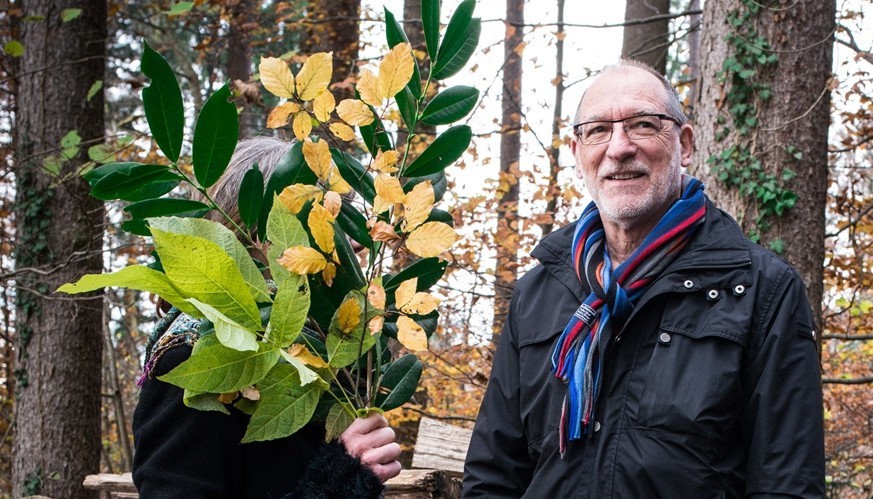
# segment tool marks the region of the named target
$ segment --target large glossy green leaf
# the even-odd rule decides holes
[[[106,166],[113,166],[118,165],[114,170],[103,175],[94,183],[91,192],[91,196],[97,199],[106,200],[122,199],[128,201],[138,201],[160,197],[171,190],[179,184],[183,178],[166,166],[134,163],[114,163]]]
[[[436,60],[438,51],[440,22],[440,0],[421,0],[420,5],[422,20],[422,26],[428,54],[432,62]]]
[[[435,79],[444,79],[454,75],[467,63],[477,47],[481,30],[481,22],[479,18],[473,19],[472,15],[475,5],[475,0],[463,0],[455,11],[450,20],[433,66],[431,76]]]
[[[366,280],[360,266],[360,264],[352,248],[349,240],[341,228],[334,226],[334,236],[335,250],[339,260],[339,264],[337,270],[337,280],[341,287],[351,289],[359,289],[365,286]]]
[[[278,349],[261,342],[257,351],[240,351],[223,346],[214,335],[203,335],[196,343],[189,358],[165,375],[157,377],[161,380],[188,390],[199,392],[222,393],[237,391],[259,382],[277,362],[280,355]]]
[[[358,160],[348,153],[331,148],[330,153],[342,176],[365,200],[372,204],[375,197],[374,179],[366,170],[366,169]]]
[[[234,321],[251,330],[258,330],[261,326],[260,314],[248,286],[234,260],[218,244],[203,237],[165,232],[152,225],[151,229],[157,251],[166,274],[180,291],[187,296],[197,299],[212,306]]]
[[[453,123],[464,117],[474,109],[478,101],[479,95],[479,90],[473,87],[459,85],[451,87],[442,91],[430,101],[422,112],[422,122],[429,125],[445,125]]]
[[[359,243],[363,246],[369,248],[372,246],[373,242],[366,225],[367,221],[364,215],[349,201],[344,199],[342,203],[341,211],[337,217],[337,222],[344,232],[346,232],[351,238]]]
[[[386,40],[390,49],[400,43],[410,43],[402,27],[391,11],[384,7],[386,31]],[[413,74],[406,88],[408,88],[416,100],[420,98],[422,93],[421,82],[421,76],[417,58],[415,58],[413,68]]]
[[[403,88],[395,97],[395,102],[396,102],[401,116],[408,130],[414,130],[417,122],[417,100],[407,86]]]
[[[391,150],[393,147],[390,135],[386,131],[382,121],[378,118],[378,114],[371,107],[371,111],[376,117],[372,123],[368,125],[360,126],[359,129],[362,138],[368,151],[375,157],[379,151]]]
[[[171,68],[164,58],[152,49],[146,41],[141,63],[141,67],[144,74],[151,79],[151,85],[143,89],[142,96],[144,110],[151,134],[161,150],[168,159],[173,162],[177,162],[181,152],[184,132],[184,111],[181,91]]]
[[[289,274],[275,295],[268,335],[268,339],[282,348],[289,346],[297,339],[305,323],[310,306],[310,292],[306,276],[302,276],[294,274]]]
[[[227,255],[231,257],[251,294],[252,298],[257,302],[270,302],[270,294],[262,273],[252,259],[247,250],[237,238],[234,233],[218,222],[196,218],[163,217],[159,218],[149,219],[150,226],[167,232],[205,238],[219,246]]]
[[[382,378],[382,387],[391,391],[386,395],[381,393],[377,396],[376,405],[383,410],[388,411],[401,406],[411,398],[417,388],[422,371],[422,365],[415,355],[407,354],[390,364]]]
[[[110,287],[122,287],[156,294],[183,312],[196,317],[202,317],[199,311],[187,301],[187,296],[175,286],[172,282],[164,273],[145,266],[134,265],[123,268],[117,272],[105,274],[88,274],[83,276],[75,283],[63,284],[57,291],[72,294],[82,293]]]
[[[256,162],[251,169],[246,172],[240,185],[238,204],[238,208],[242,222],[249,228],[254,227],[257,223],[264,200],[264,178]]]
[[[265,236],[268,216],[273,206],[274,194],[281,192],[284,188],[296,183],[315,185],[318,179],[314,172],[306,165],[302,152],[302,141],[294,143],[285,156],[278,162],[268,180],[258,223],[258,235],[262,240]]]
[[[418,184],[425,181],[430,181],[434,191],[435,202],[439,202],[444,197],[448,186],[447,177],[444,170],[439,172],[425,176],[410,178],[403,184],[403,188],[404,192],[409,193]]]
[[[387,293],[388,304],[394,303],[394,295],[393,291],[404,281],[414,278],[418,278],[416,291],[422,291],[428,289],[437,283],[443,276],[447,267],[448,262],[435,257],[418,260],[395,275],[387,277],[384,281],[383,285]]]
[[[121,226],[123,230],[138,235],[147,236],[151,235],[145,219],[149,218],[169,216],[199,218],[211,210],[209,206],[197,201],[178,198],[159,198],[155,199],[149,199],[129,204],[123,210],[131,215],[132,219],[124,222]]]
[[[403,173],[404,176],[413,177],[430,175],[441,171],[459,159],[468,148],[472,138],[472,129],[466,125],[458,125],[447,130],[437,137],[407,168]]]
[[[229,100],[231,96],[228,86],[224,85],[221,89],[210,96],[202,108],[196,122],[193,139],[192,154],[193,171],[196,179],[204,187],[210,187],[218,180],[227,168],[236,145],[239,132],[239,119],[235,104]]]
[[[297,373],[291,366],[277,363],[264,380],[258,386],[261,396],[258,406],[251,418],[242,442],[265,441],[285,437],[296,432],[310,421],[315,411],[319,399],[325,388],[322,383],[312,383],[301,386]]]

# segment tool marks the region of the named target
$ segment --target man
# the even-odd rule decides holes
[[[695,135],[682,112],[675,92],[665,79],[642,63],[623,61],[604,70],[582,97],[577,113],[572,146],[578,177],[584,180],[594,201],[575,224],[548,235],[532,253],[541,263],[520,280],[514,293],[468,453],[463,497],[644,498],[824,497],[823,426],[819,366],[811,311],[801,279],[783,260],[746,240],[735,222],[704,197],[702,183],[680,172],[690,164]]]

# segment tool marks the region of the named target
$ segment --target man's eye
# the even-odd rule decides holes
[[[655,120],[651,118],[640,118],[629,123],[629,128],[640,130],[657,129],[657,124]]]
[[[591,124],[586,130],[586,136],[591,136],[606,133],[608,130],[607,126],[600,124]]]

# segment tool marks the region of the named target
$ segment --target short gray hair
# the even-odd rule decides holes
[[[241,226],[241,221],[238,208],[238,200],[242,181],[245,174],[256,162],[265,179],[265,186],[278,165],[291,149],[293,143],[273,137],[263,136],[244,139],[238,142],[228,166],[224,173],[215,184],[208,189],[209,195],[221,209],[237,224]],[[207,214],[206,218],[229,225],[221,214],[214,210]]]
[[[601,76],[615,70],[629,67],[643,70],[654,76],[661,82],[666,94],[667,98],[665,103],[666,107],[666,113],[677,120],[680,126],[687,123],[688,119],[682,107],[677,91],[669,81],[661,74],[649,65],[641,61],[628,58],[622,58],[617,63],[605,66],[601,71],[599,76]],[[585,91],[580,99],[574,119],[574,124],[579,123],[581,119],[580,113],[581,109],[581,105],[587,91]]]

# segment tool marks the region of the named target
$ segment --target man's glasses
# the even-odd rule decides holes
[[[641,140],[656,137],[662,132],[663,128],[662,120],[667,120],[679,124],[679,120],[663,114],[645,114],[617,120],[602,120],[586,122],[573,125],[573,132],[583,145],[593,145],[605,143],[611,140],[615,123],[621,123],[624,130],[628,137],[633,140]]]

